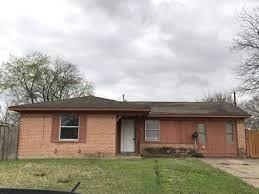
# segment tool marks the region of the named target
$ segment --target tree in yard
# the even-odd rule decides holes
[[[216,92],[214,93],[205,95],[201,100],[203,102],[217,102],[221,103],[225,102],[234,103],[232,96],[233,95],[229,92]]]
[[[241,81],[240,87],[240,91],[251,94],[257,93],[259,90],[259,7],[249,11],[243,10],[238,16],[238,20],[240,24],[241,29],[234,41],[233,49],[240,51],[240,53],[243,58],[240,65],[236,69],[236,73],[238,77]]]
[[[44,102],[74,97],[78,97],[93,94],[94,88],[93,84],[86,79],[84,75],[79,73],[77,67],[71,63],[58,58],[53,61],[51,57],[38,52],[36,52],[22,57],[10,56],[8,61],[0,66],[0,89],[6,94],[10,96],[19,103],[29,103]]]
[[[246,120],[245,125],[246,123],[246,128],[255,129],[259,129],[259,96],[256,96],[251,99],[243,102],[242,102],[240,106],[250,114],[252,115],[251,118],[247,119]]]
[[[18,126],[19,125],[20,113],[19,113],[12,111],[8,110],[8,107],[13,103],[8,103],[7,100],[5,106],[0,106],[0,123],[9,124],[16,126]]]

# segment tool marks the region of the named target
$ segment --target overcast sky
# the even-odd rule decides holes
[[[87,78],[95,83],[96,88],[95,95],[119,100],[124,93],[127,100],[156,100],[179,101],[195,101],[207,93],[219,90],[229,90],[238,83],[234,78],[232,69],[237,63],[236,57],[232,54],[229,48],[232,40],[238,32],[239,28],[235,17],[242,8],[251,8],[259,5],[259,0],[169,0],[165,1],[129,0],[94,0],[90,1],[82,0],[67,1],[63,0],[47,0],[15,1],[9,0],[0,2],[0,60],[5,62],[10,54],[23,55],[35,51],[40,51],[53,56],[60,56],[73,63],[78,65],[79,69],[86,74]]]

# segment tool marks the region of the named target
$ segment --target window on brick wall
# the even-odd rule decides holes
[[[227,143],[234,143],[234,122],[228,122],[224,124],[226,125],[225,126],[226,138]]]
[[[207,136],[206,133],[207,135],[206,126],[204,123],[199,123],[198,125],[199,137],[198,135],[199,141],[201,144],[206,144],[207,137],[205,136]]]
[[[79,115],[75,114],[71,114],[63,113],[65,114],[61,114],[60,123],[60,140],[78,140],[79,128]]]
[[[148,141],[159,141],[160,139],[160,121],[158,120],[146,120],[145,123],[145,140]]]

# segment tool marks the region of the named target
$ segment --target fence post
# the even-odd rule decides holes
[[[3,153],[4,149],[3,151],[4,143],[4,127],[0,125],[0,160],[4,159],[3,158]]]

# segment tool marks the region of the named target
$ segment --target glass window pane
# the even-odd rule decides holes
[[[226,137],[227,143],[233,143],[233,134],[226,134]]]
[[[233,133],[233,123],[226,123],[225,127],[226,133]]]
[[[155,129],[159,130],[160,126],[159,125],[159,121],[157,120],[146,120],[146,127],[147,131],[149,129]]]
[[[78,128],[73,128],[61,127],[60,139],[78,139]]]
[[[206,134],[204,133],[200,134],[199,134],[198,138],[199,137],[200,144],[201,143],[202,144],[206,144]]]
[[[155,140],[159,140],[159,135],[160,131],[158,130],[146,130],[146,137],[145,135],[147,141],[148,140],[152,140],[150,141]]]
[[[201,123],[199,125],[198,123],[198,128],[200,133],[206,133],[206,129],[205,124]]]
[[[75,114],[62,114],[61,117],[61,126],[78,126],[79,124],[79,116]]]

